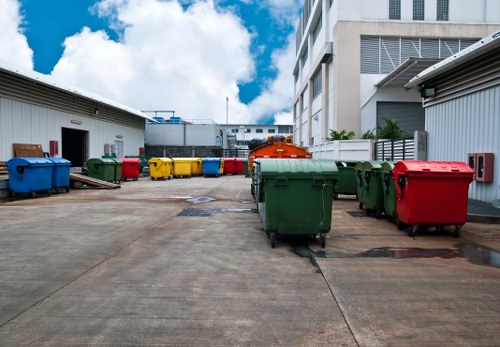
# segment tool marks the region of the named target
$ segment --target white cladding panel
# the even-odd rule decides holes
[[[489,202],[500,198],[500,168],[498,164],[500,160],[500,85],[446,102],[431,106],[426,108],[426,129],[428,133],[428,160],[446,160],[467,162],[467,153],[476,153],[489,152],[494,153],[494,180],[491,184],[474,182],[470,185],[469,198]]]

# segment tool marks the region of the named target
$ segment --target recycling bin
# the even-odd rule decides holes
[[[202,158],[191,158],[191,175],[194,176],[198,176],[203,175],[202,160]]]
[[[243,158],[235,158],[235,174],[244,174],[244,167]]]
[[[140,162],[140,173],[142,173],[144,169],[144,167],[148,165],[148,159],[144,156],[125,156],[125,158],[139,158]]]
[[[173,176],[176,177],[185,177],[190,178],[191,176],[191,164],[192,158],[173,158],[172,160]]]
[[[122,165],[123,165],[122,161],[117,158],[110,158],[114,163],[114,177],[113,181],[116,183],[120,183],[120,182],[122,179]]]
[[[202,163],[203,175],[206,177],[217,177],[220,175],[221,159],[222,158],[204,158],[202,159]]]
[[[367,214],[375,212],[378,219],[382,216],[384,209],[384,194],[381,179],[381,161],[364,161],[362,168],[363,192],[363,204],[366,209]]]
[[[224,162],[225,160],[222,156],[220,159],[220,166],[219,173],[222,175],[224,172]]]
[[[151,180],[159,179],[160,180],[170,179],[172,174],[172,161],[170,158],[157,157],[151,158],[148,162],[150,169],[150,174]]]
[[[110,158],[91,158],[86,161],[87,171],[88,176],[94,178],[109,182],[113,182],[115,179],[115,167],[116,165],[114,160]]]
[[[364,172],[363,173],[364,167],[364,162],[362,161],[356,164],[355,165],[355,169],[354,167],[356,177],[357,187],[357,194],[356,194],[359,204],[359,209],[362,209],[364,205],[364,192],[365,182],[363,178]]]
[[[223,173],[226,174],[235,174],[236,172],[236,162],[235,158],[224,158]]]
[[[248,158],[243,158],[242,160],[243,170],[244,170],[243,172],[245,176],[246,177],[250,177],[250,173],[248,165]]]
[[[398,220],[407,226],[409,236],[415,236],[418,227],[434,227],[443,228],[447,226],[454,226],[453,235],[459,237],[460,227],[466,223],[469,185],[473,179],[474,172],[465,162],[423,161],[400,161],[395,164],[393,171],[393,177],[396,189],[396,207]]]
[[[63,158],[47,158],[53,163],[52,172],[52,189],[58,190],[63,188],[67,192],[69,191],[70,181],[70,176],[71,162]]]
[[[9,182],[9,190],[14,197],[18,194],[23,194],[27,193],[34,197],[35,197],[37,192],[45,192],[50,193],[52,186],[52,172],[54,164],[52,161],[46,158],[12,158],[4,164],[8,168]]]
[[[139,158],[125,158],[127,157],[119,159],[122,163],[121,172],[121,177],[125,182],[127,179],[138,180],[139,175],[141,167],[141,162]]]
[[[392,171],[396,162],[387,161],[382,163],[381,174],[380,176],[382,185],[384,201],[384,212],[386,216],[389,221],[395,220],[397,216],[396,211],[396,190],[393,178],[392,177]]]
[[[360,161],[336,161],[338,172],[338,181],[334,191],[333,199],[337,199],[339,194],[346,195],[357,195],[358,191],[357,187],[358,187],[357,183],[355,167]]]
[[[333,191],[338,178],[338,172],[335,162],[330,160],[290,159],[260,159],[255,161],[256,166],[257,182],[255,187],[258,206],[264,229],[271,239],[271,245],[274,249],[277,235],[304,235],[315,236],[319,234],[321,246],[325,248],[326,234],[330,231],[331,223],[332,201]]]

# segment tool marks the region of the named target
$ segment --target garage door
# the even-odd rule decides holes
[[[416,130],[425,130],[425,115],[424,110],[420,102],[415,103],[407,102],[377,102],[377,127],[384,127],[386,123],[383,118],[387,118],[397,120],[400,127],[402,129],[406,132],[412,134]]]

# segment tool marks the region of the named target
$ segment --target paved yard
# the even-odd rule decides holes
[[[424,233],[411,239],[389,222],[361,215],[356,201],[349,199],[334,201],[333,222],[325,250],[321,248],[318,240],[279,238],[276,250],[271,248],[250,195],[249,179],[239,176],[152,181],[142,178],[137,182],[125,182],[119,190],[73,190],[69,193],[47,197],[0,202],[0,341],[2,346],[37,345],[93,345],[270,346],[499,346],[500,320],[500,226],[468,223],[459,240],[446,233]],[[208,196],[216,200],[196,204],[186,200]],[[297,201],[297,209],[306,202]]]

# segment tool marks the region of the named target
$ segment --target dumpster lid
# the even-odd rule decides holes
[[[332,178],[338,175],[338,170],[334,160],[323,160],[301,159],[261,159],[256,162],[260,165],[259,175],[267,177],[281,176],[294,177],[313,177],[310,175],[319,176],[329,176]]]
[[[8,161],[7,161],[6,165],[8,166],[12,165],[17,166],[52,166],[53,162],[47,158],[42,158],[36,157],[32,158],[28,157],[24,158],[22,157],[18,157],[20,158],[13,158]]]
[[[363,170],[380,170],[382,167],[382,163],[384,162],[380,161],[373,160],[371,161],[367,161],[363,162]]]
[[[98,163],[102,163],[106,165],[115,165],[115,161],[113,159],[107,158],[91,158],[87,160],[87,163],[92,163],[96,162]]]
[[[153,157],[155,158],[151,158],[147,161],[150,162],[171,162],[172,160],[172,159],[164,157]]]
[[[138,158],[130,158],[124,157],[126,158],[120,158],[120,161],[129,163],[140,163],[140,159]]]
[[[424,172],[431,173],[457,173],[468,174],[473,175],[473,170],[464,162],[440,161],[400,161],[395,164],[393,171],[395,173],[420,173]]]
[[[196,158],[172,158],[172,159],[174,163],[177,162],[191,162],[196,160]]]
[[[211,161],[215,161],[213,162],[217,161],[220,162],[221,158],[209,157],[211,158],[202,158],[202,161],[210,162]]]
[[[382,170],[385,172],[389,172],[393,170],[395,165],[398,162],[394,161],[386,161],[382,163]]]

